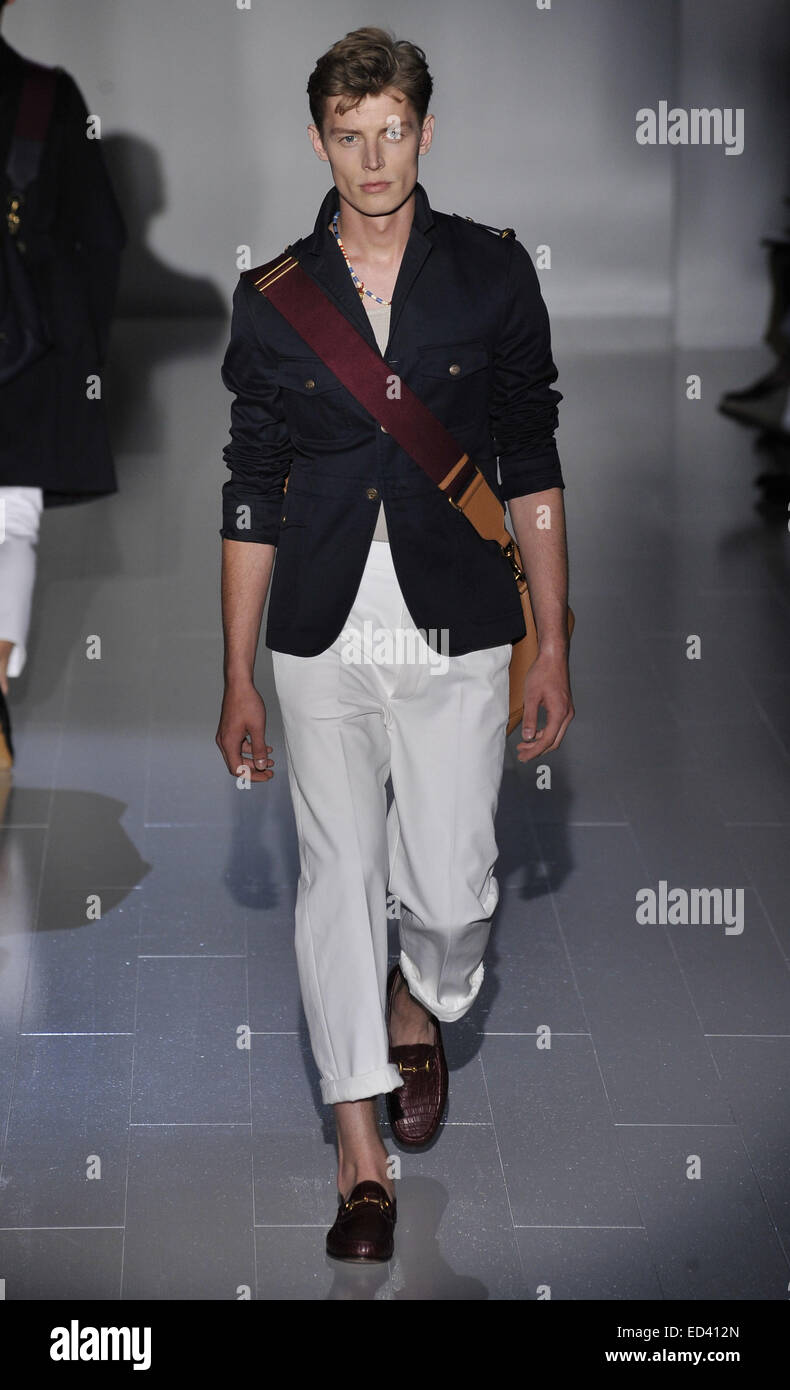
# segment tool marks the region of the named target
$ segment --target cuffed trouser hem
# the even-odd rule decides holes
[[[323,1078],[319,1081],[323,1102],[329,1104],[372,1097],[382,1093],[389,1092],[404,1084],[403,1078],[395,1064],[391,1063],[368,1073],[337,1080]]]
[[[470,976],[469,992],[467,997],[461,1005],[451,1009],[443,1006],[426,992],[419,979],[416,969],[402,949],[399,958],[402,972],[407,982],[411,994],[441,1022],[455,1022],[466,1014],[474,1002],[481,987],[484,976],[484,966],[482,961]]]

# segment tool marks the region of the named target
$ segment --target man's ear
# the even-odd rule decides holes
[[[314,123],[310,123],[307,128],[310,139],[317,157],[327,162],[329,158],[323,146],[320,134]]]
[[[418,154],[426,154],[429,150],[431,145],[434,132],[435,120],[435,116],[431,114],[426,117],[422,127],[418,149]]]

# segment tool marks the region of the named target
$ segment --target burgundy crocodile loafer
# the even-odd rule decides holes
[[[326,1253],[333,1258],[353,1263],[383,1262],[391,1259],[394,1248],[394,1228],[397,1217],[397,1203],[395,1198],[390,1198],[383,1186],[371,1179],[357,1183],[346,1200],[339,1193],[337,1217],[326,1238]]]
[[[387,985],[387,1027],[390,1040],[389,1060],[398,1066],[405,1084],[385,1094],[391,1130],[398,1143],[405,1147],[421,1147],[434,1137],[441,1121],[448,1095],[448,1071],[438,1019],[431,1013],[429,1018],[434,1027],[435,1042],[431,1044],[416,1043],[393,1046],[391,1040],[390,1021],[393,1001],[398,980],[402,981],[401,988],[409,988],[398,963],[389,974]]]

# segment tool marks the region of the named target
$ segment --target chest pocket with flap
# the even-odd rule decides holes
[[[330,444],[334,440],[348,438],[359,430],[359,421],[346,402],[347,394],[341,384],[323,361],[314,355],[295,358],[281,359],[276,370],[276,379],[281,390],[288,425],[292,434],[300,438]]]
[[[450,428],[472,423],[478,418],[486,418],[488,402],[488,380],[489,350],[484,341],[422,346],[418,349],[414,389],[424,402]]]

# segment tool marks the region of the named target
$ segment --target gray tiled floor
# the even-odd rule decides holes
[[[121,325],[115,340],[129,372],[155,332],[149,421],[126,419],[118,442],[119,496],[45,515],[29,666],[11,690],[18,759],[0,830],[0,1274],[7,1299],[372,1299],[785,1299],[790,1275],[790,958],[789,597],[786,526],[757,512],[753,476],[766,465],[747,434],[715,413],[719,390],[749,382],[766,364],[763,353],[575,353],[567,325],[554,333],[565,395],[561,429],[576,627],[572,671],[577,714],[545,790],[508,748],[498,819],[500,900],[478,1004],[445,1038],[452,1078],[448,1118],[437,1143],[421,1154],[400,1153],[396,1257],[374,1271],[328,1262],[322,1243],[336,1203],[331,1110],[322,1106],[301,1008],[291,939],[297,853],[268,651],[257,664],[279,774],[269,786],[237,791],[213,745],[221,692],[218,508],[229,401],[217,375],[223,335],[209,329],[196,349],[187,325]],[[663,880],[671,887],[743,888],[746,927],[637,923],[634,894]],[[689,370],[703,373],[703,402],[688,403],[682,386]],[[688,635],[702,637],[702,660],[686,660]],[[86,638],[101,635],[101,660],[86,659]]]

